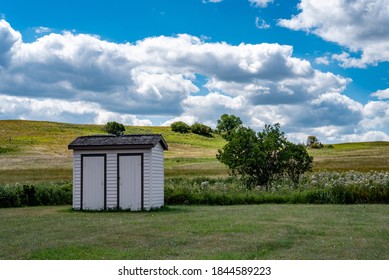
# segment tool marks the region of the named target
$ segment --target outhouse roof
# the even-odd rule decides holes
[[[114,135],[102,135],[82,136],[77,138],[68,145],[68,149],[79,150],[90,150],[113,149],[132,149],[147,148],[151,148],[155,147],[159,142],[163,149],[167,151],[168,146],[161,134],[129,134],[127,135],[122,135],[118,136]]]

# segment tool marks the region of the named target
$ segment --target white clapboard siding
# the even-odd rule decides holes
[[[108,209],[112,209],[117,208],[117,156],[116,152],[110,151],[106,151],[107,157],[107,185],[106,190],[107,188],[106,199],[106,208]]]
[[[151,182],[150,178],[151,174],[151,165],[152,159],[150,150],[148,150],[147,153],[144,153],[143,164],[143,208],[146,209],[150,209],[151,191]]]
[[[80,152],[74,150],[73,155],[73,208],[76,209],[80,209],[81,207],[81,156]]]
[[[152,174],[151,178],[152,182],[152,189],[151,194],[152,197],[150,206],[153,208],[157,207],[161,207],[164,203],[164,157],[162,145],[158,144],[152,149],[152,171],[151,169]]]

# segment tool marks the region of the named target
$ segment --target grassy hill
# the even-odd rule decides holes
[[[67,145],[78,136],[98,134],[103,134],[101,125],[84,125],[48,122],[3,120],[0,124],[0,183],[25,183],[43,181],[71,180],[72,174],[72,152],[67,149]],[[169,146],[169,150],[165,154],[165,176],[223,176],[227,174],[225,166],[218,162],[215,157],[217,150],[223,147],[225,142],[218,134],[213,137],[205,137],[194,134],[183,134],[171,132],[170,127],[140,127],[126,126],[126,133],[158,133],[163,135]],[[363,171],[378,170],[389,171],[389,142],[368,142],[360,143],[335,144],[333,149],[326,148],[317,150],[313,149],[308,150],[314,157],[314,170],[334,170],[338,171],[355,170]]]
[[[67,148],[68,144],[78,136],[98,134],[104,134],[102,125],[83,125],[63,123],[11,120],[1,120],[0,125],[0,183],[21,183],[43,181],[71,180],[72,172],[72,151]],[[211,137],[205,137],[194,134],[183,134],[172,132],[170,127],[140,127],[126,126],[126,134],[155,133],[162,134],[169,145],[169,149],[165,154],[166,175],[220,175],[227,174],[226,168],[216,160],[215,155],[218,149],[224,146],[225,142],[218,134]]]
[[[389,142],[377,141],[379,142],[368,142],[346,143],[337,144],[333,145],[333,148],[311,149],[308,150],[310,154],[314,157],[314,170],[345,171],[351,170],[367,172],[372,170],[377,171],[389,171]]]

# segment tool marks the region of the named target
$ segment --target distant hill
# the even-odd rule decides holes
[[[78,136],[98,134],[103,134],[102,125],[87,125],[47,122],[15,120],[0,120],[0,183],[28,182],[62,180],[71,180],[72,156],[71,151],[67,150],[67,145]],[[161,133],[169,145],[169,150],[165,154],[165,176],[222,176],[227,175],[227,169],[215,159],[216,152],[225,145],[226,141],[216,134],[212,137],[206,137],[191,133],[183,134],[172,132],[170,127],[154,127],[126,126],[126,134]],[[366,142],[362,143],[354,143],[334,144],[333,148],[309,149],[309,153],[314,156],[314,170],[335,170],[339,171],[352,170],[368,171],[373,170],[382,170],[389,171],[389,142]]]

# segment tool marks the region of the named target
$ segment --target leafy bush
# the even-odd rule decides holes
[[[0,145],[0,154],[4,154],[8,153],[13,152],[17,149],[9,147],[1,147]]]
[[[319,149],[323,148],[323,147],[322,143],[311,143],[313,144],[309,145],[310,148],[315,149]]]
[[[190,128],[191,129],[189,125],[181,121],[179,121],[171,124],[171,128],[173,132],[186,133],[190,132]]]
[[[0,186],[0,207],[4,208],[7,207],[17,207],[22,206],[21,201],[21,191],[20,187],[8,186]]]
[[[122,135],[125,130],[125,129],[124,125],[116,122],[107,122],[103,129],[103,131],[107,132],[108,133],[118,135]]]
[[[196,122],[191,127],[192,134],[193,133],[198,134],[203,136],[210,137],[212,136],[212,129],[210,127],[200,123]]]
[[[22,189],[21,200],[22,205],[34,206],[37,205],[36,196],[35,197],[36,191],[36,190],[35,186],[31,185],[23,185]]]
[[[0,186],[0,207],[4,208],[7,207],[35,206],[52,205],[63,205],[72,203],[72,187],[70,183],[60,183],[56,184],[44,184],[36,186],[30,185]]]

